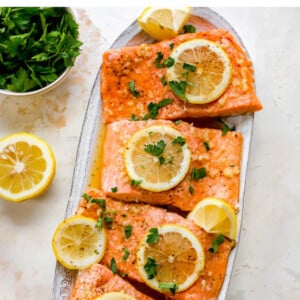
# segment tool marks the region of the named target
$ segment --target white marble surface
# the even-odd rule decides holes
[[[299,82],[300,74],[300,8],[217,8],[213,8],[229,21],[240,35],[252,58],[255,70],[257,93],[264,106],[264,110],[256,114],[245,196],[244,217],[237,259],[228,294],[227,300],[293,300],[300,299],[300,115],[300,86]],[[0,97],[0,136],[25,130],[41,136],[51,144],[57,159],[57,173],[54,181],[48,192],[39,198],[18,204],[10,203],[0,199],[0,300],[42,300],[50,299],[55,265],[55,260],[51,248],[51,240],[55,227],[62,220],[71,186],[72,174],[75,162],[76,149],[89,93],[98,68],[100,44],[109,46],[117,37],[141,12],[141,8],[91,8],[85,9],[95,25],[90,23],[81,8],[79,11],[86,42],[85,50],[72,73],[63,86],[43,97],[25,101],[21,99]]]

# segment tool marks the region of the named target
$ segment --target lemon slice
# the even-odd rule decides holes
[[[189,169],[191,157],[190,151],[186,142],[186,141],[180,132],[169,126],[162,126],[151,126],[135,133],[130,139],[124,153],[124,160],[126,169],[129,176],[134,182],[138,183],[141,188],[151,191],[158,192],[168,190],[172,188],[182,181],[186,175]]]
[[[203,104],[211,102],[217,99],[223,94],[230,84],[232,69],[230,60],[227,54],[220,46],[213,42],[203,39],[195,39],[182,43],[173,49],[171,56],[175,61],[174,65],[167,69],[167,75],[170,87],[172,83],[180,87],[181,93],[177,95],[184,100],[194,104]]]
[[[103,294],[103,295],[96,298],[95,300],[135,300],[135,298],[129,295],[122,292],[110,292]]]
[[[87,268],[101,260],[105,252],[106,246],[106,234],[105,230],[96,226],[97,223],[94,219],[78,215],[66,219],[59,224],[53,236],[52,242],[52,246],[56,259],[65,267],[69,269],[83,269]]]
[[[30,199],[43,193],[49,186],[55,176],[56,163],[54,155],[49,145],[38,137],[31,134],[23,133],[18,133],[7,136],[0,140],[0,196],[7,200],[17,202]]]
[[[226,202],[220,199],[214,198],[205,198],[198,203],[189,214],[187,218],[193,221],[202,228],[206,231],[210,233],[222,234],[232,240],[236,240],[237,226],[237,217],[232,207]]]
[[[154,289],[164,293],[179,292],[187,289],[199,278],[201,270],[204,268],[204,263],[205,257],[201,243],[195,234],[185,227],[171,224],[167,224],[160,227],[151,229],[149,233],[145,235],[139,247],[137,254],[137,265],[139,273],[147,285]]]
[[[161,40],[175,37],[182,29],[184,25],[187,21],[190,15],[190,7],[176,8],[163,8],[147,7],[138,18],[138,23],[143,30],[153,38],[157,40]]]

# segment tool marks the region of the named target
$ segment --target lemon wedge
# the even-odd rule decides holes
[[[232,240],[236,241],[237,227],[237,217],[235,212],[229,204],[223,200],[216,198],[205,198],[198,203],[188,215],[187,219],[194,221],[198,225],[206,231],[210,233],[222,234]]]
[[[194,233],[185,227],[172,224],[167,224],[156,228],[152,228],[149,233],[145,235],[139,247],[137,254],[137,265],[139,273],[147,285],[152,288],[166,294],[178,292],[188,289],[199,277],[201,271],[204,267],[205,257],[201,243]]]
[[[172,50],[171,56],[175,62],[173,66],[167,69],[167,76],[169,84],[173,91],[182,99],[194,104],[203,104],[212,102],[221,96],[228,87],[231,81],[232,68],[230,59],[225,51],[217,44],[205,39],[193,39],[180,44]],[[177,92],[179,89],[180,93]]]
[[[137,132],[130,138],[124,153],[124,161],[127,172],[130,178],[142,188],[151,191],[158,192],[171,189],[182,181],[186,175],[189,169],[191,157],[190,151],[185,139],[180,132],[170,126],[158,125],[148,127]]]
[[[108,292],[96,298],[95,300],[135,300],[135,298],[125,293],[121,292]]]
[[[0,140],[0,196],[7,200],[17,202],[30,199],[38,196],[47,190],[54,177],[56,168],[56,161],[52,150],[48,144],[43,140],[34,135],[26,133],[15,134],[9,135]]]
[[[105,252],[107,239],[105,229],[97,227],[97,221],[91,218],[78,215],[66,219],[59,224],[56,229],[52,239],[52,249],[57,260],[65,267],[69,269],[83,269],[87,268],[101,260]]]
[[[163,8],[147,7],[141,14],[138,19],[138,23],[143,30],[153,38],[157,40],[161,40],[175,37],[182,29],[184,25],[187,21],[190,15],[191,7],[173,8]]]

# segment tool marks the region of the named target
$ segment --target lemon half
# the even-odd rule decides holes
[[[48,188],[54,177],[56,168],[56,161],[52,150],[46,142],[34,135],[26,133],[19,133],[10,135],[0,140],[0,196],[7,200],[17,202],[30,199],[43,193]]]

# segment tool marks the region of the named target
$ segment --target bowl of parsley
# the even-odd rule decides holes
[[[80,53],[80,47],[83,43],[78,40],[79,35],[78,26],[73,13],[71,9],[62,7],[0,7],[0,93],[7,95],[20,96],[24,96],[40,94],[50,90],[57,86],[66,78],[74,64],[76,58]]]

